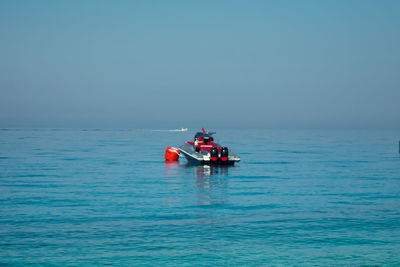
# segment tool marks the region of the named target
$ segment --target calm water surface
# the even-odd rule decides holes
[[[163,154],[166,146],[177,145],[192,138],[194,131],[182,132],[166,132],[146,130],[118,130],[2,129],[0,133],[0,264],[23,265],[30,263],[41,265],[150,265],[161,266],[242,265],[249,266],[272,265],[400,265],[400,159],[398,151],[400,132],[386,131],[341,131],[217,130],[220,141],[242,157],[242,161],[234,167],[187,166],[184,158],[177,164],[165,164]]]

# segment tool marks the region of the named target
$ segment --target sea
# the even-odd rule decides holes
[[[233,167],[220,167],[188,165],[185,157],[176,163],[164,162],[164,153],[167,146],[178,146],[185,141],[191,141],[198,128],[180,132],[161,129],[0,129],[0,266],[103,266],[311,266],[400,266],[400,157],[399,150],[400,130],[316,130],[216,129],[216,140],[240,156],[242,160]]]

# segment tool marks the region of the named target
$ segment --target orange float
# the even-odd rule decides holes
[[[164,156],[167,161],[177,161],[179,160],[180,150],[176,148],[172,147],[167,147]]]

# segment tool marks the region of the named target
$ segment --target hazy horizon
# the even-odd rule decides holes
[[[197,2],[175,1],[54,1],[1,1],[0,6],[0,128],[111,128],[198,128],[205,127],[242,128],[353,128],[400,129],[400,74],[400,1],[311,1],[295,2],[265,1],[205,1]]]

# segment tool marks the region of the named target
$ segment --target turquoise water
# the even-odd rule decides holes
[[[182,132],[166,132],[146,130],[68,130],[52,129],[22,130],[2,129],[0,133],[0,264],[77,265],[144,265],[167,266],[236,265],[250,266],[269,265],[400,265],[400,159],[398,151],[399,132],[387,131],[321,131],[237,130],[217,129],[217,138],[242,157],[242,161],[234,167],[187,166],[184,158],[177,164],[166,164],[163,160],[164,149],[170,145],[177,145],[192,138],[194,131]]]

